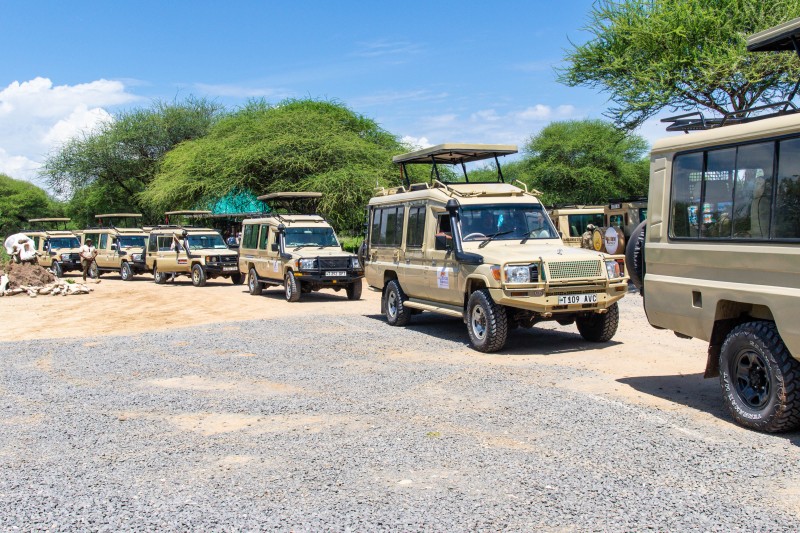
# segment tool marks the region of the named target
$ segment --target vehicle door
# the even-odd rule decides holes
[[[178,272],[179,258],[183,263],[180,268],[183,269],[188,259],[186,253],[182,250],[183,246],[182,242],[178,251],[173,244],[173,235],[170,233],[163,234],[151,235],[151,239],[155,238],[156,244],[156,250],[155,254],[158,265],[158,270],[164,272]]]
[[[373,207],[370,236],[370,252],[367,268],[377,269],[379,277],[388,270],[396,273],[401,286],[405,288],[406,269],[403,259],[402,243],[405,213],[405,205],[393,205],[389,206]]]
[[[427,299],[454,305],[463,305],[463,295],[459,287],[460,266],[455,258],[453,243],[453,230],[449,214],[443,210],[433,213],[433,223],[428,230],[426,237],[431,245],[426,248],[426,269],[425,274],[427,282]]]
[[[425,202],[411,203],[408,207],[408,214],[406,221],[405,237],[403,250],[404,278],[401,286],[408,296],[415,297],[423,297],[427,290],[427,283],[425,275],[428,260],[425,255],[425,231],[428,208]]]
[[[280,237],[275,227],[264,224],[261,228],[265,235],[263,236],[265,248],[263,254],[265,259],[263,263],[264,275],[266,278],[279,281],[283,281],[283,275],[282,260],[280,256]]]
[[[115,250],[111,249],[111,240],[109,234],[105,233],[98,234],[98,238],[96,248],[98,253],[95,259],[98,267],[103,268],[114,268]]]

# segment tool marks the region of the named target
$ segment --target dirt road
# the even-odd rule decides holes
[[[35,298],[19,296],[0,299],[0,313],[6,326],[0,333],[0,341],[35,339],[121,335],[205,324],[306,315],[378,315],[381,294],[365,289],[361,301],[348,301],[343,290],[339,292],[328,290],[306,295],[297,303],[285,302],[281,288],[270,288],[260,296],[249,296],[246,285],[234,285],[228,280],[210,281],[204,288],[194,288],[186,277],[177,282],[157,286],[149,275],[141,276],[130,282],[123,282],[116,276],[104,275],[89,296],[42,296]],[[539,364],[567,365],[599,371],[608,378],[600,382],[569,382],[568,388],[600,394],[610,393],[666,410],[688,409],[699,414],[711,410],[715,421],[724,416],[717,381],[702,379],[706,346],[702,341],[678,339],[671,332],[656,330],[648,325],[643,312],[641,298],[636,294],[629,294],[621,303],[620,329],[612,342],[587,351],[574,326],[560,327],[555,322],[538,325],[537,345],[530,345],[530,335],[519,338],[513,333],[505,352],[505,365],[528,355],[546,354]],[[414,318],[414,323],[458,322],[426,313]],[[561,336],[574,337],[575,350],[565,349],[564,343],[548,343],[548,339]],[[475,358],[477,353],[465,347],[463,357]]]

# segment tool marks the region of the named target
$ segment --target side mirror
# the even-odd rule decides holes
[[[443,234],[437,234],[435,237],[435,250],[439,250],[446,251],[452,249],[452,239],[449,235]]]
[[[562,233],[564,232],[560,231],[558,232],[560,237],[563,239],[564,234]]]
[[[278,243],[272,243],[271,246],[271,251],[275,252],[279,251],[279,247]]]

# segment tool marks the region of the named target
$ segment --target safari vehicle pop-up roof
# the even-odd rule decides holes
[[[94,215],[101,227],[109,227],[120,230],[132,229],[141,230],[137,223],[142,218],[142,214],[134,213],[108,213],[104,214]],[[120,220],[122,223],[114,223],[115,220]],[[106,225],[106,220],[109,223]]]
[[[393,162],[401,167],[401,177],[406,188],[413,189],[406,165],[411,164],[426,164],[431,165],[431,173],[430,180],[432,184],[436,182],[451,184],[444,181],[439,172],[438,165],[442,164],[453,165],[460,165],[462,170],[465,183],[471,183],[467,172],[466,163],[491,159],[495,160],[497,171],[497,183],[505,183],[498,157],[518,153],[517,147],[513,145],[457,144],[454,143],[442,144],[393,157]]]
[[[70,219],[68,218],[51,217],[49,218],[39,218],[29,219],[28,222],[35,225],[29,229],[37,231],[69,231],[66,226]],[[61,223],[63,227],[59,228],[59,223]]]

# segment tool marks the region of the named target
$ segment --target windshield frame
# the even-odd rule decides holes
[[[67,249],[76,249],[81,247],[80,241],[77,237],[71,236],[56,236],[54,237],[49,237],[47,244],[48,249],[52,250]],[[53,243],[55,241],[69,241],[72,243],[65,246],[54,246]]]
[[[555,228],[545,208],[539,203],[487,203],[485,204],[472,204],[462,205],[459,212],[459,223],[461,235],[461,242],[466,244],[475,243],[485,243],[489,241],[520,241],[524,239],[528,241],[559,239],[559,233]],[[510,216],[514,211],[517,216],[513,217],[518,224],[521,220],[519,216],[524,217],[524,226],[511,226],[514,221],[506,223],[504,219],[506,215]],[[534,213],[540,215],[542,220],[535,226],[531,225],[531,220],[528,215]],[[499,211],[504,209],[507,213],[493,213],[491,221],[482,216],[483,211]],[[469,220],[466,214],[472,212],[480,212],[475,220]],[[485,237],[465,238],[475,234],[481,234]],[[469,227],[469,232],[465,228],[465,224]],[[482,229],[490,232],[476,231]]]

